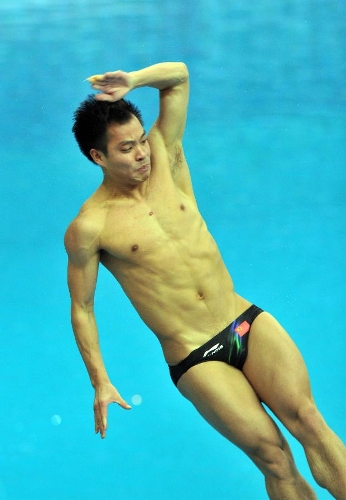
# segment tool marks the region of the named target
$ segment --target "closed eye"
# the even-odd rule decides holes
[[[136,144],[136,142],[131,140],[129,141],[123,141],[120,145],[121,149],[121,153],[122,152],[126,153],[131,151]],[[139,140],[139,143],[142,145],[147,144],[145,143],[149,140],[144,132],[143,134]]]

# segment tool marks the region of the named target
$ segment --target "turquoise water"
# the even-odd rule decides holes
[[[346,12],[343,0],[224,1],[220,0],[182,1],[13,0],[0,5],[1,125],[2,181],[0,185],[2,294],[1,301],[1,372],[2,418],[0,448],[0,500],[261,500],[266,498],[261,475],[244,455],[208,427],[172,385],[158,345],[109,276],[101,269],[96,299],[96,310],[105,360],[113,380],[127,401],[140,394],[142,402],[129,413],[110,407],[109,432],[104,442],[93,434],[92,403],[93,394],[71,333],[65,273],[66,260],[61,240],[68,223],[101,180],[100,171],[80,155],[71,134],[72,112],[90,90],[84,81],[88,75],[114,69],[132,70],[163,60],[183,60],[188,64],[191,77],[191,96],[185,144],[199,206],[220,247],[240,294],[276,315],[300,347],[309,368],[316,401],[331,426],[346,441],[345,369],[346,285],[345,247],[346,69]],[[139,89],[131,97],[142,109],[148,128],[157,113],[157,95],[152,89]],[[301,472],[312,481],[300,446],[289,438]],[[316,487],[320,500],[331,496]]]

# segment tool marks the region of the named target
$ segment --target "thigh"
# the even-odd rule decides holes
[[[178,389],[196,408],[206,421],[225,437],[251,456],[260,448],[282,446],[283,438],[276,425],[264,409],[258,397],[242,372],[222,362],[210,361],[196,365],[188,370],[180,379],[178,383]]]
[[[311,405],[312,399],[310,384],[305,363],[296,345],[279,323],[269,314],[265,312],[259,315],[255,320],[251,328],[248,345],[248,356],[243,369],[244,374],[259,397],[278,417],[292,432],[292,425],[296,419],[299,411],[306,405]]]

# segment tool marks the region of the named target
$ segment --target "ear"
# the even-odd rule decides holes
[[[96,163],[102,166],[104,165],[103,158],[104,156],[102,152],[98,150],[94,149],[91,149],[90,151],[90,155],[94,161]]]

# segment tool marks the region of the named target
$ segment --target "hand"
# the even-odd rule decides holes
[[[121,397],[117,390],[112,384],[108,383],[100,386],[95,389],[94,411],[95,425],[95,429],[96,435],[99,431],[102,439],[106,438],[107,422],[107,410],[108,404],[112,403],[116,403],[123,408],[128,410],[132,407],[125,402]]]
[[[123,98],[128,92],[132,90],[133,86],[133,79],[130,74],[119,70],[114,72],[108,72],[103,75],[95,75],[86,79],[91,83],[92,88],[101,92],[101,93],[95,95],[96,100],[114,102],[119,100]]]

